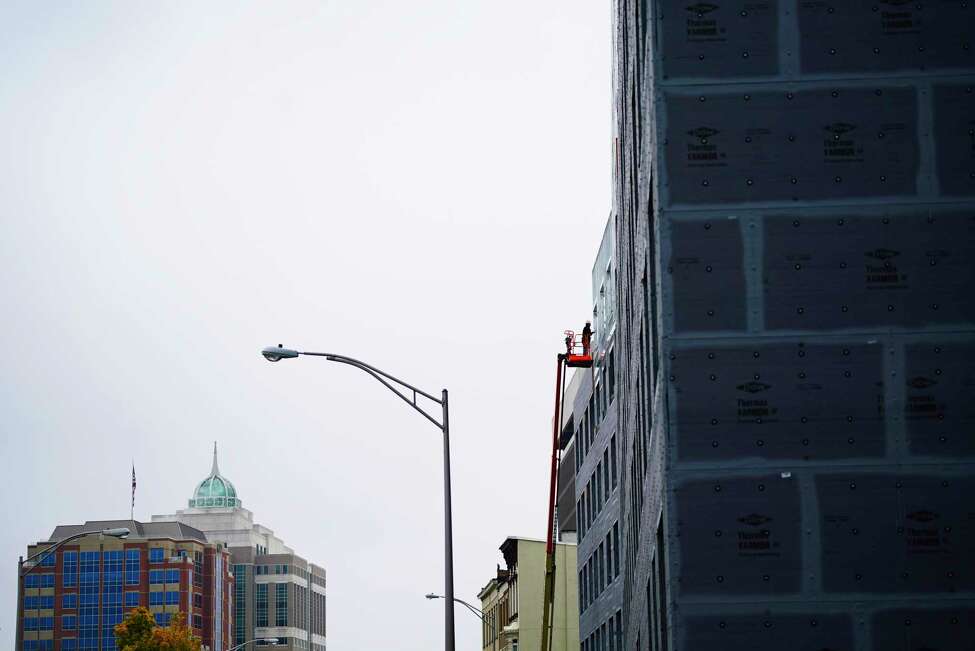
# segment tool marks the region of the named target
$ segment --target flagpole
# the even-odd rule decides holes
[[[132,472],[131,495],[130,520],[134,520],[134,505],[135,501],[136,481],[136,476],[134,466],[134,459],[132,465]]]

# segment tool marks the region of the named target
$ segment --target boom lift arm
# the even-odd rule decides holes
[[[562,422],[562,401],[564,394],[564,367],[591,368],[593,363],[590,344],[592,331],[587,321],[581,336],[581,354],[577,354],[577,347],[575,332],[565,331],[566,353],[557,355],[557,366],[553,426],[552,449],[546,542],[546,559],[542,614],[541,640],[540,651],[550,651],[553,636],[552,632],[555,580],[555,513],[557,493],[558,473],[561,452],[560,437]]]

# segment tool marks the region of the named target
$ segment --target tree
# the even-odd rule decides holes
[[[119,651],[201,651],[201,642],[185,625],[182,614],[175,614],[168,627],[157,626],[153,615],[145,608],[140,607],[129,612],[122,623],[115,626],[116,643]]]

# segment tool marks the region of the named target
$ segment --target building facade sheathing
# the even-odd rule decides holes
[[[584,651],[627,649],[804,649],[863,650],[970,649],[975,639],[975,467],[975,135],[975,61],[971,47],[975,12],[968,2],[840,2],[785,0],[744,3],[617,0],[612,4],[614,33],[614,205],[618,275],[618,414],[622,456],[620,503],[624,544],[623,635],[616,646],[585,645]]]
[[[571,382],[579,386],[571,397],[570,411],[572,418],[568,426],[572,428],[571,446],[562,457],[563,466],[574,463],[575,491],[574,523],[577,531],[580,632],[583,647],[597,649],[609,648],[610,640],[619,640],[622,634],[622,555],[620,512],[621,457],[620,438],[617,433],[616,351],[614,344],[616,333],[615,223],[612,217],[607,222],[592,271],[593,326],[593,369],[576,369]]]

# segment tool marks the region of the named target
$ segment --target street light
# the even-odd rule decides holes
[[[322,357],[328,360],[353,366],[369,374],[434,424],[443,434],[444,515],[445,525],[444,541],[445,553],[445,651],[455,651],[454,618],[454,600],[451,494],[449,441],[448,392],[444,388],[439,399],[379,369],[357,360],[339,354],[299,351],[279,346],[264,348],[261,352],[268,361],[275,362],[296,357],[300,355]],[[442,407],[442,414],[440,422],[417,403],[418,397],[422,397]]]
[[[453,601],[460,603],[475,615],[480,618],[484,624],[490,626],[494,634],[493,645],[496,649],[497,632],[494,625],[495,621],[496,613],[491,613],[487,614],[483,611],[473,606],[467,602],[458,598],[454,597]],[[434,593],[429,593],[424,596],[429,600],[446,598],[442,595],[438,595]],[[490,615],[490,621],[487,620]]]
[[[55,553],[58,548],[71,541],[88,535],[95,534],[118,538],[127,538],[131,532],[127,527],[105,529],[100,531],[86,531],[68,537],[25,559],[21,556],[18,561],[18,580],[17,611],[15,624],[16,632],[15,650],[19,651],[22,649],[23,627],[23,620],[21,616],[23,603],[24,583],[24,577],[36,568],[38,564],[30,565],[25,572],[23,567],[31,561],[43,555],[45,558]]]
[[[280,641],[278,638],[259,638],[247,641],[237,645],[227,650],[228,651],[236,651],[240,649],[249,644],[260,642],[264,642],[266,646],[278,646]]]

